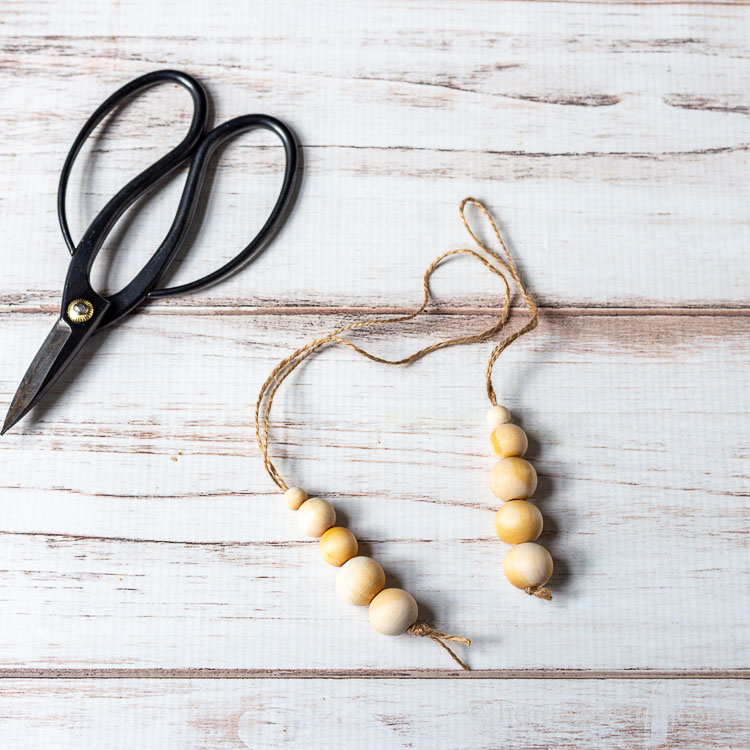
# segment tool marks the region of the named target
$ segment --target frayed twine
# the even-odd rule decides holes
[[[448,645],[444,641],[464,644],[462,645],[471,646],[471,639],[462,636],[452,635],[436,630],[426,623],[415,623],[408,628],[406,632],[411,635],[421,637],[427,637],[449,653],[452,659],[466,671],[470,671],[468,665],[463,662]]]
[[[548,601],[552,601],[552,593],[548,589],[533,587],[528,587],[524,589],[525,593]]]

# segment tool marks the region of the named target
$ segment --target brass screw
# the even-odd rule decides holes
[[[70,320],[74,323],[80,324],[88,322],[93,317],[94,311],[94,305],[88,300],[80,298],[72,301],[67,308],[67,314]]]

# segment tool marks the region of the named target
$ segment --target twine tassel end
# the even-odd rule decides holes
[[[426,623],[415,623],[406,630],[408,634],[419,637],[427,637],[449,653],[452,659],[466,671],[470,671],[468,665],[464,663],[446,643],[446,641],[456,643],[460,643],[467,646],[471,646],[471,640],[463,636],[452,635],[436,630]]]
[[[528,587],[524,589],[525,593],[543,599],[547,601],[551,601],[553,597],[551,592],[547,589],[534,587]]]

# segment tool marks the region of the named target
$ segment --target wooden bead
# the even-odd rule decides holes
[[[418,605],[410,593],[398,588],[389,588],[383,590],[372,599],[368,611],[370,623],[379,633],[392,636],[402,634],[416,621],[418,614]]]
[[[527,500],[512,500],[501,506],[495,515],[494,524],[496,534],[505,543],[515,545],[536,540],[539,536],[543,528],[543,520],[542,515],[537,506]]]
[[[297,487],[290,487],[283,493],[283,502],[288,509],[294,510],[298,510],[301,505],[308,499],[307,493],[304,489]]]
[[[553,572],[553,562],[550,553],[541,545],[531,542],[526,542],[513,547],[508,552],[504,561],[504,572],[507,579],[513,586],[523,589],[530,587],[540,587],[547,583]]]
[[[493,467],[490,473],[490,487],[495,496],[505,501],[516,499],[526,499],[532,496],[537,486],[537,475],[532,465],[521,457],[509,457],[501,460]]]
[[[500,425],[493,430],[490,437],[490,442],[493,452],[502,458],[511,457],[520,457],[524,455],[528,447],[528,440],[524,431],[516,425],[508,423]]]
[[[357,556],[344,563],[337,574],[335,586],[337,594],[345,601],[351,604],[362,606],[366,605],[385,587],[385,574],[379,563],[371,558],[363,556]]]
[[[488,410],[486,414],[486,421],[490,428],[494,430],[498,426],[502,424],[509,423],[511,420],[511,415],[509,411],[506,407],[499,405],[493,405]]]
[[[296,514],[296,520],[298,528],[303,534],[313,537],[320,537],[324,532],[335,524],[336,515],[334,510],[330,503],[321,498],[314,497],[309,499],[301,505]]]
[[[357,555],[358,549],[358,543],[356,537],[351,531],[344,527],[335,526],[326,530],[320,539],[319,546],[320,552],[323,559],[327,564],[338,567]]]

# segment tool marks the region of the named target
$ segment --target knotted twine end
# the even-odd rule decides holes
[[[410,635],[422,637],[427,637],[448,652],[452,659],[466,671],[470,671],[470,669],[454,652],[444,641],[460,643],[467,646],[471,646],[471,640],[462,636],[452,635],[444,633],[433,628],[426,623],[414,623],[405,631]]]
[[[552,601],[552,596],[551,592],[547,589],[534,587],[528,587],[524,589],[525,593],[548,601]]]

